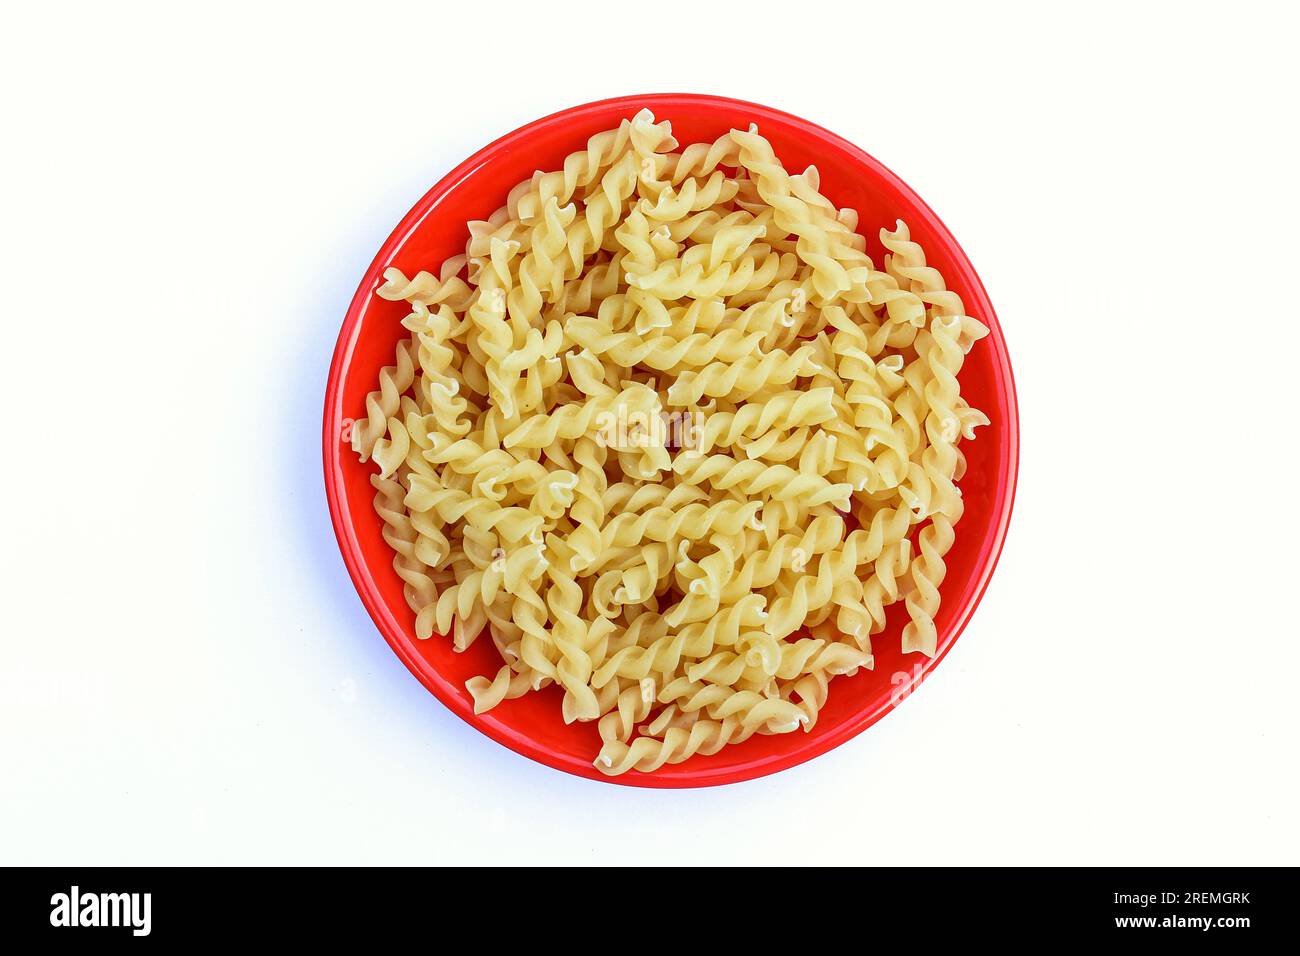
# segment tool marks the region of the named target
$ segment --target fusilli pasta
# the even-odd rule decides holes
[[[945,563],[962,511],[963,442],[989,419],[960,394],[962,359],[988,330],[970,315],[901,221],[879,235],[887,254],[876,269],[852,209],[837,209],[821,192],[816,168],[791,175],[754,127],[679,149],[669,126],[644,111],[516,187],[489,218],[469,223],[465,253],[412,277],[388,268],[377,295],[410,304],[395,361],[382,369],[349,438],[361,461],[374,461],[374,502],[421,639],[444,633],[459,651],[488,634],[503,664],[466,685],[475,713],[556,683],[565,721],[594,721],[602,742],[594,766],[610,775],[703,757],[752,736],[811,730],[836,677],[874,666],[870,639],[882,629],[891,603],[907,610],[901,649],[935,655]]]

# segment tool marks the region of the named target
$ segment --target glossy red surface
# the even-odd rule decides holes
[[[543,118],[497,140],[457,167],[428,192],[395,229],[364,276],[344,320],[329,375],[324,414],[324,469],[329,506],[342,553],[362,600],[386,640],[412,673],[454,713],[507,747],[550,766],[584,777],[632,786],[689,787],[732,783],[782,770],[822,754],[864,730],[889,711],[938,664],[967,623],[984,592],[1002,547],[1012,508],[1018,463],[1018,418],[1011,367],[996,316],[974,268],[939,218],[897,177],[856,146],[805,120],[756,104],[713,96],[665,94],[624,97],[580,106]],[[464,250],[467,220],[486,217],[503,203],[509,189],[537,169],[555,169],[593,133],[612,127],[645,106],[671,123],[678,142],[710,141],[730,129],[756,123],[792,172],[816,163],[824,192],[836,205],[857,208],[873,260],[883,261],[877,231],[901,217],[973,315],[992,329],[968,356],[960,377],[963,395],[993,419],[974,441],[963,443],[969,469],[961,482],[966,508],[943,582],[937,658],[899,653],[899,634],[907,616],[901,604],[891,609],[889,628],[873,638],[875,670],[837,679],[812,731],[762,737],[647,774],[634,772],[610,779],[591,767],[600,742],[594,724],[563,724],[559,690],[553,687],[503,704],[486,714],[474,716],[464,682],[473,675],[494,673],[500,662],[490,642],[482,639],[462,655],[454,653],[448,640],[419,641],[373,507],[368,465],[359,463],[342,437],[347,419],[362,417],[365,398],[405,332],[398,323],[408,310],[374,295],[383,269],[394,265],[410,275],[423,268],[435,272],[445,258]]]

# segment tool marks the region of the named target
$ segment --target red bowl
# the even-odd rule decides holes
[[[385,242],[363,278],[347,312],[332,361],[324,407],[324,473],[330,511],[344,560],[365,606],[388,643],[414,675],[455,714],[514,751],[555,768],[596,780],[645,787],[689,787],[725,784],[767,775],[816,757],[856,735],[886,714],[940,661],[966,625],[985,590],[1001,550],[1012,510],[1018,462],[1018,415],[1012,373],[1005,343],[990,301],[971,263],[942,222],[910,188],[864,151],[821,127],[769,107],[715,96],[664,94],[622,97],[575,107],[525,125],[479,151],[443,178],[413,208]],[[647,107],[670,122],[678,142],[711,141],[731,128],[756,123],[791,172],[816,163],[825,195],[837,205],[857,209],[872,258],[883,261],[877,230],[901,217],[969,311],[992,331],[968,356],[960,376],[962,395],[992,418],[973,441],[963,443],[969,466],[961,485],[966,506],[941,589],[938,654],[934,659],[899,652],[899,635],[907,614],[900,603],[892,608],[887,630],[873,638],[875,670],[833,680],[828,701],[811,732],[755,737],[710,756],[697,756],[649,774],[635,771],[608,778],[591,766],[600,744],[594,723],[566,725],[561,718],[561,692],[555,687],[503,703],[486,714],[475,715],[464,682],[473,675],[494,673],[501,664],[493,645],[484,639],[458,655],[446,639],[419,640],[372,503],[371,464],[360,464],[343,437],[348,420],[363,418],[365,398],[405,332],[398,322],[409,310],[374,295],[384,269],[393,265],[410,275],[423,268],[435,272],[444,259],[464,250],[467,220],[485,218],[503,203],[509,189],[539,169],[556,169],[568,153],[583,148],[588,138]]]

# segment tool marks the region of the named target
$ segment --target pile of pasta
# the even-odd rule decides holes
[[[466,252],[411,278],[390,267],[377,295],[411,306],[394,364],[383,369],[350,436],[356,453],[375,464],[375,504],[421,638],[448,635],[458,650],[489,639],[504,662],[498,671],[467,682],[476,713],[548,685],[559,685],[564,721],[596,721],[602,743],[593,763],[606,774],[652,770],[762,735],[812,729],[833,677],[873,666],[871,636],[885,627],[887,606],[905,604],[902,650],[934,655],[944,560],[962,512],[960,442],[989,420],[961,398],[958,376],[965,354],[988,330],[965,310],[901,222],[879,234],[887,253],[875,267],[851,209],[838,209],[820,193],[816,168],[790,175],[754,126],[679,149],[669,126],[645,111],[592,138],[557,169],[521,182],[488,220],[469,222]]]

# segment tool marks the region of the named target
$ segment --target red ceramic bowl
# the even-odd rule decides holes
[[[531,123],[490,144],[449,173],[418,202],[383,245],[362,280],[343,323],[330,370],[324,410],[324,470],[329,507],[342,554],[362,600],[389,645],[418,679],[454,713],[506,747],[555,768],[588,778],[633,786],[690,787],[732,783],[779,771],[818,756],[859,733],[890,711],[942,658],[968,622],[990,579],[1007,531],[1017,475],[1018,421],[1011,366],[994,310],[975,271],[952,235],[926,204],[891,172],[856,146],[805,120],[764,106],[715,96],[667,94],[623,97],[575,107]],[[560,691],[554,687],[503,703],[486,714],[475,715],[464,682],[473,675],[494,673],[501,664],[490,641],[479,640],[464,654],[453,653],[449,639],[419,641],[372,504],[371,464],[360,464],[342,437],[348,420],[363,417],[364,399],[404,333],[399,323],[407,308],[374,296],[384,268],[395,265],[410,276],[422,268],[435,272],[442,260],[463,250],[467,220],[485,218],[502,204],[509,189],[539,169],[557,169],[568,153],[583,148],[589,137],[646,107],[671,123],[678,142],[711,141],[731,128],[756,123],[790,171],[817,164],[823,191],[836,205],[857,209],[872,258],[882,262],[877,230],[902,217],[949,284],[992,333],[969,354],[960,376],[963,395],[992,419],[974,441],[962,443],[969,467],[961,483],[966,507],[942,587],[938,656],[901,655],[898,638],[907,614],[900,603],[891,609],[890,626],[873,640],[875,669],[833,680],[828,701],[811,732],[764,736],[648,774],[633,771],[610,779],[591,766],[600,744],[595,724],[563,724]]]

